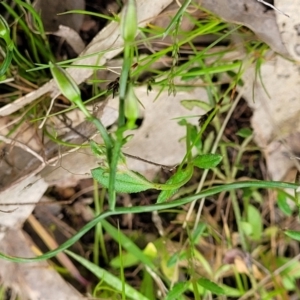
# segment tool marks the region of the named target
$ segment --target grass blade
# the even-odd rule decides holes
[[[123,284],[125,293],[127,299],[142,300],[147,300],[149,299],[145,297],[135,289],[126,283],[122,282],[119,278],[113,275],[107,271],[91,262],[80,256],[70,251],[66,251],[67,254],[80,263],[90,271],[96,276],[107,284],[111,286],[115,289],[120,292],[123,290]]]

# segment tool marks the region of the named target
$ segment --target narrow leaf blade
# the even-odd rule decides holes
[[[177,282],[169,292],[166,297],[165,300],[170,300],[177,299],[184,293],[187,288],[187,284],[184,282],[179,282],[178,284]]]
[[[96,276],[121,293],[124,289],[125,295],[126,295],[128,299],[144,300],[148,300],[149,299],[145,297],[135,289],[126,283],[122,282],[119,278],[113,275],[104,269],[100,267],[80,256],[72,252],[67,250],[66,253],[84,266]]]
[[[300,241],[300,231],[290,230],[286,230],[285,233],[286,235],[295,240]]]
[[[132,254],[140,261],[146,266],[153,270],[157,269],[156,268],[151,259],[129,238],[123,233],[117,229],[108,222],[106,220],[102,220],[101,223],[104,228],[109,235],[125,249],[130,253]]]
[[[200,278],[197,282],[198,284],[207,290],[208,290],[215,294],[220,295],[224,295],[224,293],[225,293],[223,289],[215,283],[206,278]]]

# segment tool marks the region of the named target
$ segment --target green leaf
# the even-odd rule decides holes
[[[117,242],[126,250],[133,255],[146,266],[153,270],[157,269],[156,268],[151,259],[151,258],[146,255],[134,242],[123,233],[119,230],[117,229],[108,222],[105,220],[101,220],[101,223],[103,227],[110,236]]]
[[[232,297],[240,297],[244,294],[243,291],[238,290],[240,289],[233,288],[223,284],[218,285],[224,290],[224,295]]]
[[[175,25],[178,21],[179,22],[182,17],[182,16],[187,8],[191,1],[192,0],[185,0],[183,4],[182,4],[180,8],[177,12],[175,16],[171,18],[171,21],[167,28],[164,31],[163,38],[165,38],[169,33]]]
[[[219,286],[215,283],[206,278],[200,278],[197,282],[198,284],[207,290],[208,290],[215,294],[220,295],[224,295],[224,290]]]
[[[260,239],[262,236],[263,226],[260,212],[259,211],[259,210],[252,205],[248,205],[247,210],[247,219],[249,224],[251,224],[252,230],[252,235],[251,237],[256,240]]]
[[[249,128],[243,128],[239,130],[237,130],[239,131],[235,134],[241,137],[246,138],[252,135],[252,130]]]
[[[115,188],[116,192],[127,193],[135,193],[147,190],[148,189],[156,189],[156,185],[147,180],[146,178],[139,174],[135,172],[126,169],[123,171],[117,170],[116,174],[115,183]],[[100,167],[95,169],[91,170],[92,177],[96,180],[103,186],[108,189],[109,183],[109,170],[106,168],[102,168]]]
[[[70,251],[66,250],[66,253],[85,267],[90,271],[97,277],[102,280],[107,284],[115,289],[120,292],[124,292],[125,294],[127,299],[145,300],[149,299],[145,297],[135,289],[126,283],[122,282],[119,278],[113,275],[104,269],[100,267],[80,256]]]
[[[149,258],[153,258],[153,259],[157,257],[157,250],[155,246],[152,242],[149,242],[143,251],[143,253],[149,257]]]
[[[131,253],[125,252],[126,253],[122,253],[122,258],[120,255],[114,258],[110,261],[110,266],[117,269],[118,268],[126,268],[138,265],[140,261],[135,255]]]
[[[141,261],[136,254],[136,253],[129,252],[126,252],[122,253],[122,258],[120,255],[114,258],[110,261],[110,265],[115,268],[122,268],[120,267],[126,268],[137,265]],[[156,257],[157,255],[157,251],[155,245],[152,243],[148,243],[144,250],[142,251],[147,257],[151,259]],[[110,234],[114,234],[116,233],[115,228],[113,232],[111,228],[110,229]],[[130,245],[130,243],[134,243],[130,241],[129,244],[127,241],[127,245]],[[119,237],[117,238],[119,242],[120,233],[119,232]]]
[[[176,299],[184,293],[187,288],[187,284],[184,282],[179,282],[178,284],[177,282],[169,292],[165,298],[165,300],[171,300]]]
[[[295,240],[300,241],[300,231],[288,230],[287,229],[284,233],[291,238]]]
[[[175,185],[176,187],[172,189],[168,190],[163,190],[159,195],[157,201],[157,203],[161,203],[166,201],[177,192],[178,189],[190,180],[193,174],[194,169],[192,164],[188,164],[186,168],[178,170],[166,183],[165,186],[171,185]]]
[[[193,231],[191,238],[193,244],[199,243],[198,242],[199,238],[202,236],[207,226],[206,223],[200,222],[196,225],[198,226]]]
[[[299,279],[300,277],[300,263],[299,261],[295,261],[291,264],[289,264],[291,260],[291,258],[289,257],[284,257],[281,256],[277,257],[275,262],[277,267],[280,267],[284,266],[284,268],[281,273],[284,277],[287,277],[295,279]]]
[[[191,110],[195,107],[199,107],[205,110],[205,111],[209,111],[211,108],[211,107],[207,102],[199,100],[182,100],[181,103],[186,109]]]
[[[11,51],[13,50],[14,46],[13,42],[10,37],[10,29],[6,21],[3,17],[4,16],[0,15],[0,38],[2,38],[5,42],[8,50]]]
[[[288,216],[291,216],[292,214],[292,210],[289,204],[288,203],[288,199],[287,194],[279,190],[277,194],[278,200],[277,198],[277,202],[278,206],[283,213]]]
[[[195,142],[194,146],[200,153],[202,146],[202,139],[198,139],[198,134],[199,136],[198,129],[196,126],[190,126],[190,137],[191,141],[196,141],[196,144]]]
[[[125,108],[124,112],[125,116],[128,120],[128,127],[129,129],[134,128],[135,124],[136,121],[139,116],[139,101],[134,91],[133,85],[132,84],[128,84],[126,96],[125,101]]]
[[[183,78],[182,79],[187,81],[193,79],[197,78],[199,75],[196,74],[199,72],[200,72],[202,76],[204,74],[201,72],[203,68],[198,67],[194,67],[190,69],[186,72],[186,76]],[[190,72],[192,74],[194,74],[189,76]]]
[[[142,282],[140,288],[140,292],[150,300],[156,300],[156,299],[155,295],[157,294],[156,290],[154,282],[153,284],[153,279],[149,273],[144,269],[142,270],[143,274],[143,277]]]
[[[241,221],[241,227],[242,229],[245,234],[245,235],[250,236],[252,235],[253,230],[251,224],[249,222]]]
[[[291,291],[295,290],[296,286],[296,281],[292,278],[288,276],[284,276],[282,279],[282,283],[284,287],[284,290],[287,291]]]
[[[173,254],[167,262],[167,267],[170,268],[172,267],[179,262],[185,259],[187,259],[187,255],[186,252],[177,252]]]
[[[1,79],[0,80],[6,79],[1,77],[7,72],[7,71],[11,63],[13,56],[13,51],[7,51],[5,58],[0,68],[0,75]]]
[[[223,156],[216,154],[209,153],[211,154],[206,154],[200,155],[194,158],[193,160],[193,164],[197,167],[203,169],[208,169],[216,167],[221,161]]]

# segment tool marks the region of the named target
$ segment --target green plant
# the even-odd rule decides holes
[[[243,88],[242,74],[248,64],[240,60],[228,62],[222,59],[231,49],[211,51],[220,41],[238,31],[240,27],[232,27],[211,15],[201,20],[193,20],[195,28],[188,32],[180,32],[180,22],[190,1],[185,1],[166,30],[150,27],[143,29],[137,28],[135,1],[129,1],[120,21],[118,16],[110,19],[121,24],[121,35],[125,42],[122,69],[118,83],[119,97],[119,117],[116,131],[111,132],[87,109],[87,104],[98,96],[116,92],[114,88],[101,91],[86,101],[82,101],[80,89],[64,69],[74,60],[55,64],[50,52],[42,59],[52,60],[48,66],[40,63],[41,40],[28,31],[27,24],[19,23],[30,38],[34,61],[40,64],[32,73],[49,68],[61,92],[71,103],[70,109],[79,108],[84,114],[87,121],[94,124],[103,139],[103,145],[90,141],[87,145],[102,162],[99,167],[91,171],[94,181],[95,218],[88,223],[71,238],[56,249],[34,258],[13,257],[0,253],[0,258],[15,262],[25,262],[40,261],[51,258],[63,251],[91,271],[99,280],[93,292],[95,297],[117,297],[137,299],[154,299],[156,295],[153,283],[160,284],[166,299],[186,299],[191,292],[194,299],[214,297],[240,297],[245,293],[258,291],[267,299],[282,292],[276,285],[272,292],[261,286],[257,274],[249,267],[247,273],[228,263],[214,268],[199,246],[207,246],[206,239],[212,240],[216,247],[224,247],[229,252],[240,246],[244,253],[260,253],[262,260],[267,259],[271,252],[264,253],[259,244],[267,238],[270,240],[280,235],[280,228],[265,228],[263,217],[260,210],[263,200],[262,189],[272,189],[279,192],[279,206],[288,216],[294,212],[287,202],[287,196],[283,189],[288,188],[298,191],[298,183],[290,183],[241,179],[238,174],[243,168],[242,160],[244,156],[258,150],[252,143],[253,136],[250,128],[241,128],[236,134],[240,141],[235,143],[222,138],[227,124],[242,94],[230,101],[236,87]],[[190,89],[192,80],[201,78],[210,102],[205,103],[199,99],[185,100],[181,103],[187,107],[200,106],[208,112],[200,118],[200,128],[189,123],[187,117],[180,117],[179,126],[185,126],[186,154],[172,176],[164,183],[152,182],[126,167],[126,155],[122,153],[122,147],[127,142],[126,131],[135,128],[138,107],[140,103],[134,92],[134,87],[142,84],[138,78],[146,69],[152,76],[145,84],[147,89],[156,88],[159,95],[165,88],[172,94],[181,89]],[[181,224],[180,241],[177,245],[170,236],[162,236],[147,244],[143,249],[130,237],[123,233],[120,228],[109,223],[108,218],[128,214],[138,214],[157,211],[160,216],[170,212],[185,216]],[[223,212],[223,229],[218,222],[211,222],[203,207],[206,201],[215,200],[218,194],[221,200],[232,205],[232,224],[230,230]],[[135,193],[157,189],[156,204],[130,207],[120,207],[116,205],[116,193]],[[67,249],[94,227],[96,227],[92,262]],[[143,57],[138,54],[139,43],[151,43],[152,38],[163,37],[170,35],[174,43]],[[285,288],[296,289],[295,281],[299,276],[297,268],[293,268],[293,276],[288,276],[289,268],[285,257],[280,257],[277,261]],[[124,277],[125,270],[134,266],[139,267],[142,274],[140,290],[127,283]],[[107,254],[103,233],[104,229],[119,246],[119,253],[113,258]],[[198,49],[193,43],[194,37],[205,34],[216,35],[215,41],[203,48]],[[258,43],[249,47],[249,63],[256,64],[258,77],[262,59],[255,60],[250,51],[255,49],[263,56],[266,46]],[[152,65],[169,54],[172,62],[168,71],[152,69]],[[34,17],[42,38],[44,33],[38,17],[29,5],[19,1],[17,3],[29,11]],[[188,44],[191,50],[189,58],[179,64],[180,48]],[[115,273],[99,266],[99,252],[113,269]],[[78,145],[61,141],[50,132],[46,134],[54,141],[65,146],[74,147]],[[8,27],[3,23],[3,36],[9,50],[10,44]],[[222,88],[218,82],[223,74],[231,78],[227,86]],[[196,172],[201,177],[197,186],[188,186]],[[299,231],[284,231],[287,236],[299,240]],[[229,272],[234,280],[233,286],[224,283],[224,279]],[[106,189],[108,193],[109,210],[103,211]],[[173,253],[165,246],[169,241],[175,249]],[[299,206],[297,193],[296,197],[288,196]],[[136,42],[137,31],[144,37]],[[181,206],[190,204],[187,213]],[[231,158],[229,149],[234,149],[235,155]],[[174,84],[179,77],[183,85]],[[24,70],[34,65],[29,61]],[[9,13],[17,19],[16,15],[7,7]],[[233,235],[238,235],[239,242],[234,241]],[[91,66],[96,70],[106,66]],[[102,189],[101,195],[98,194],[98,184]],[[44,116],[36,116],[35,123]],[[179,274],[185,278],[181,283]],[[267,272],[276,271],[270,267]],[[214,129],[207,132],[210,125]],[[21,60],[27,62],[25,58],[20,56]],[[190,194],[184,198],[181,194]],[[192,156],[194,149],[197,154]]]

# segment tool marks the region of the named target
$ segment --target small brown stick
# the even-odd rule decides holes
[[[172,166],[168,166],[157,163],[141,158],[137,156],[122,152],[124,156],[138,160],[142,161],[146,163],[161,167],[161,168],[166,169],[170,171],[174,170],[177,166],[178,165]]]

